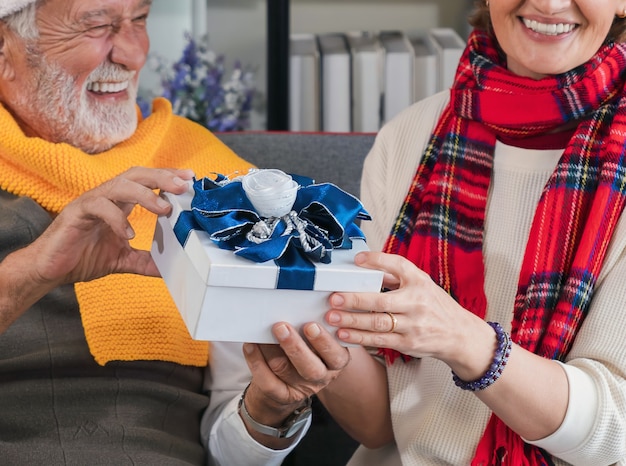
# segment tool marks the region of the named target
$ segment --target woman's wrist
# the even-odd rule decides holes
[[[492,361],[497,342],[494,330],[485,320],[465,310],[465,319],[459,319],[458,324],[452,330],[450,337],[454,340],[449,346],[449,353],[438,358],[449,366],[451,370],[464,380],[473,380],[479,378],[488,368]]]
[[[510,336],[502,327],[498,322],[488,322],[494,332],[496,340],[496,344],[490,364],[480,377],[468,379],[462,378],[452,370],[453,382],[460,388],[466,390],[475,391],[484,390],[496,382],[501,375],[508,361],[512,347],[512,342]]]

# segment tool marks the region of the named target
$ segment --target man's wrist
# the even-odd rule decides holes
[[[34,279],[30,273],[30,266],[33,262],[26,252],[25,248],[11,253],[0,262],[0,333],[4,332],[12,323],[16,319],[32,305],[54,287],[46,288],[42,286]]]
[[[239,401],[238,410],[239,414],[249,428],[261,434],[276,438],[290,438],[297,434],[308,422],[312,415],[311,404],[311,400],[309,397],[287,417],[279,427],[263,424],[252,417],[247,408],[245,401],[246,395],[250,386],[249,384],[244,391]]]

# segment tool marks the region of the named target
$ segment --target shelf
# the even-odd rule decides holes
[[[266,85],[267,93],[267,130],[286,131],[289,126],[289,40],[291,27],[290,20],[290,0],[266,0],[267,30],[267,50],[266,61],[267,69],[266,73],[267,81]],[[455,28],[464,37],[467,26],[467,15],[471,8],[472,0],[440,0],[436,3],[440,10],[446,12],[446,18],[439,22],[439,26]],[[415,0],[419,2],[430,3],[425,0]]]
[[[289,122],[288,110],[289,106],[288,98],[289,82],[289,46],[290,24],[290,0],[267,0],[267,130],[283,131],[288,130]]]

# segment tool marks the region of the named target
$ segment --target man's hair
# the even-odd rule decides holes
[[[489,14],[489,10],[486,4],[485,0],[474,0],[474,11],[469,17],[469,22],[471,26],[488,32],[493,36],[493,31]],[[626,42],[626,18],[621,18],[616,16],[606,39],[610,41],[621,42]]]
[[[38,39],[39,33],[36,20],[36,13],[37,7],[41,5],[44,1],[38,0],[36,2],[28,4],[27,6],[17,12],[7,16],[1,20],[7,24],[7,26],[22,38],[26,40]]]

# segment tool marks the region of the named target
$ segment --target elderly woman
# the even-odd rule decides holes
[[[626,464],[626,282],[626,218],[622,215],[626,191],[626,99],[623,92],[626,75],[626,0],[481,0],[471,21],[474,27],[451,90],[413,105],[383,128],[366,162],[362,183],[363,202],[375,221],[363,226],[371,247],[385,252],[362,253],[356,260],[362,266],[386,271],[385,294],[334,293],[326,318],[343,341],[364,346],[350,349],[352,360],[344,372],[319,395],[344,428],[363,444],[350,464],[469,465]]]

